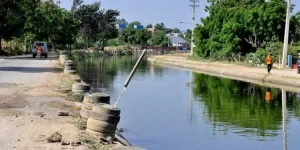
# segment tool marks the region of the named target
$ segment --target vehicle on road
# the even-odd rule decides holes
[[[45,57],[46,59],[48,56],[48,49],[47,42],[37,41],[35,42],[34,42],[32,50],[32,57],[35,58],[38,54],[38,46],[41,45],[42,49],[42,51],[40,55]]]

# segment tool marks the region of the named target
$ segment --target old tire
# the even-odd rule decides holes
[[[73,78],[72,80],[78,83],[82,82],[81,81],[81,78]]]
[[[111,124],[116,125],[118,124],[120,120],[120,116],[116,116],[100,113],[99,113],[91,111],[89,115],[89,118],[91,118],[95,120],[106,122]]]
[[[81,107],[80,114],[80,115],[82,118],[86,118],[86,119],[90,118],[91,110],[88,110],[83,107]]]
[[[74,70],[68,70],[64,69],[64,73],[69,74],[76,74],[76,71]]]
[[[70,60],[66,60],[63,65],[66,66],[74,66],[74,62]]]
[[[90,90],[91,89],[90,85],[81,83],[76,83],[72,85],[72,89],[75,90]]]
[[[92,103],[88,103],[84,101],[82,103],[82,107],[88,110],[92,110],[93,106],[93,104]]]
[[[109,138],[115,139],[115,132],[108,133],[104,133],[98,132],[88,129],[86,129],[86,133],[88,133],[90,135],[99,139],[100,138],[108,139]]]
[[[120,109],[118,108],[114,108],[114,106],[108,104],[100,103],[99,104],[95,104],[92,110],[93,111],[99,113],[101,113],[115,116],[119,116],[120,114]]]
[[[89,129],[93,131],[105,133],[108,133],[115,132],[117,128],[117,125],[115,125],[102,121],[97,120],[90,118],[88,118],[87,123],[87,129]]]
[[[61,55],[59,56],[60,60],[64,59],[67,60],[68,59],[68,55]]]
[[[64,70],[75,70],[75,66],[64,66]]]
[[[90,90],[76,90],[72,89],[72,92],[75,93],[85,94],[90,92]],[[83,96],[84,96],[84,95],[83,94]]]
[[[85,101],[89,103],[95,104],[96,103],[104,103],[108,104],[110,101],[110,96],[104,93],[93,93],[91,94],[85,94],[84,98],[84,102]]]

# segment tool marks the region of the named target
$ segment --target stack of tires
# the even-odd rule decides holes
[[[63,54],[59,56],[60,62],[62,64],[64,64],[65,61],[68,60],[68,55]]]
[[[75,74],[76,73],[75,68],[74,62],[70,60],[66,60],[63,65],[64,69],[64,73],[69,74]]]
[[[91,116],[92,110],[94,104],[103,103],[109,104],[110,102],[110,96],[104,93],[86,93],[84,96],[84,97],[81,108],[80,114],[82,118],[86,118],[87,119]]]
[[[72,77],[72,80],[78,83],[82,82],[81,81],[81,78],[79,76],[75,75]]]
[[[84,96],[85,93],[89,93],[91,88],[90,85],[83,83],[76,83],[72,85],[72,90],[73,96],[78,97],[79,100],[83,100]]]
[[[87,121],[87,127],[86,132],[95,137],[99,139],[104,139],[108,141],[111,141],[115,139],[115,133],[117,129],[117,126],[120,120],[120,109],[108,104],[100,103],[98,104],[94,104],[92,110],[92,114],[91,112],[90,116]]]

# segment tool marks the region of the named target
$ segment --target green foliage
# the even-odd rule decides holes
[[[174,28],[172,32],[175,33],[181,33],[180,29],[176,28]]]
[[[153,28],[153,25],[151,24],[149,24],[145,27],[148,28]]]
[[[150,39],[151,43],[151,45],[157,45],[164,46],[168,45],[168,39],[165,34],[165,31],[161,30],[157,30],[154,34],[152,38]]]
[[[24,16],[22,15],[23,13],[20,4],[21,4],[21,0],[1,0],[0,3],[0,55],[2,52],[2,47],[1,45],[2,39],[8,40],[12,39],[13,36],[20,36],[23,28],[24,26]]]
[[[141,25],[141,23],[137,21],[131,22],[133,23],[128,24],[127,28],[122,31],[121,32],[119,37],[121,41],[122,41],[129,44],[134,45],[143,45],[147,44],[148,40],[151,38],[152,34],[151,32],[146,29],[140,29],[142,30],[134,29],[134,25]]]
[[[271,42],[273,37],[277,37],[279,40],[283,40],[286,9],[286,6],[276,4],[280,3],[284,4],[284,0],[276,0],[277,3],[271,2],[267,3],[263,0],[223,0],[221,1],[209,0],[210,4],[206,9],[210,14],[210,15],[202,20],[202,25],[198,25],[195,29],[195,33],[196,55],[203,57],[217,57],[214,55],[219,55],[227,57],[232,53],[236,53],[240,52],[244,54],[251,52],[255,52],[258,48],[263,48],[267,42]]]
[[[185,39],[190,42],[191,42],[191,38],[192,32],[190,29],[187,29],[185,33]]]
[[[80,24],[81,29],[80,34],[81,32],[82,38],[86,44],[86,49],[89,45],[87,44],[90,42],[96,42],[97,40],[97,44],[100,49],[103,49],[106,44],[106,42],[110,39],[116,38],[118,36],[118,32],[116,28],[115,27],[115,23],[118,19],[116,18],[119,14],[119,12],[115,10],[108,10],[100,9],[101,4],[99,3],[101,2],[96,2],[90,5],[81,5],[75,13],[75,17],[79,19],[81,22],[81,26]]]
[[[116,24],[121,24],[128,25],[128,23],[123,17],[122,19],[118,19],[116,20]]]
[[[122,41],[118,38],[114,38],[116,39],[111,39],[107,41],[107,46],[121,46],[126,44],[126,43]]]

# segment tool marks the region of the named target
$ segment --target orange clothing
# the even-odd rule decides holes
[[[272,57],[271,56],[267,56],[267,59],[266,57],[267,64],[272,64]]]
[[[266,92],[265,99],[268,103],[270,101],[272,97],[271,92]]]
[[[39,51],[37,52],[41,52],[42,51],[42,47],[40,45],[37,50]]]

